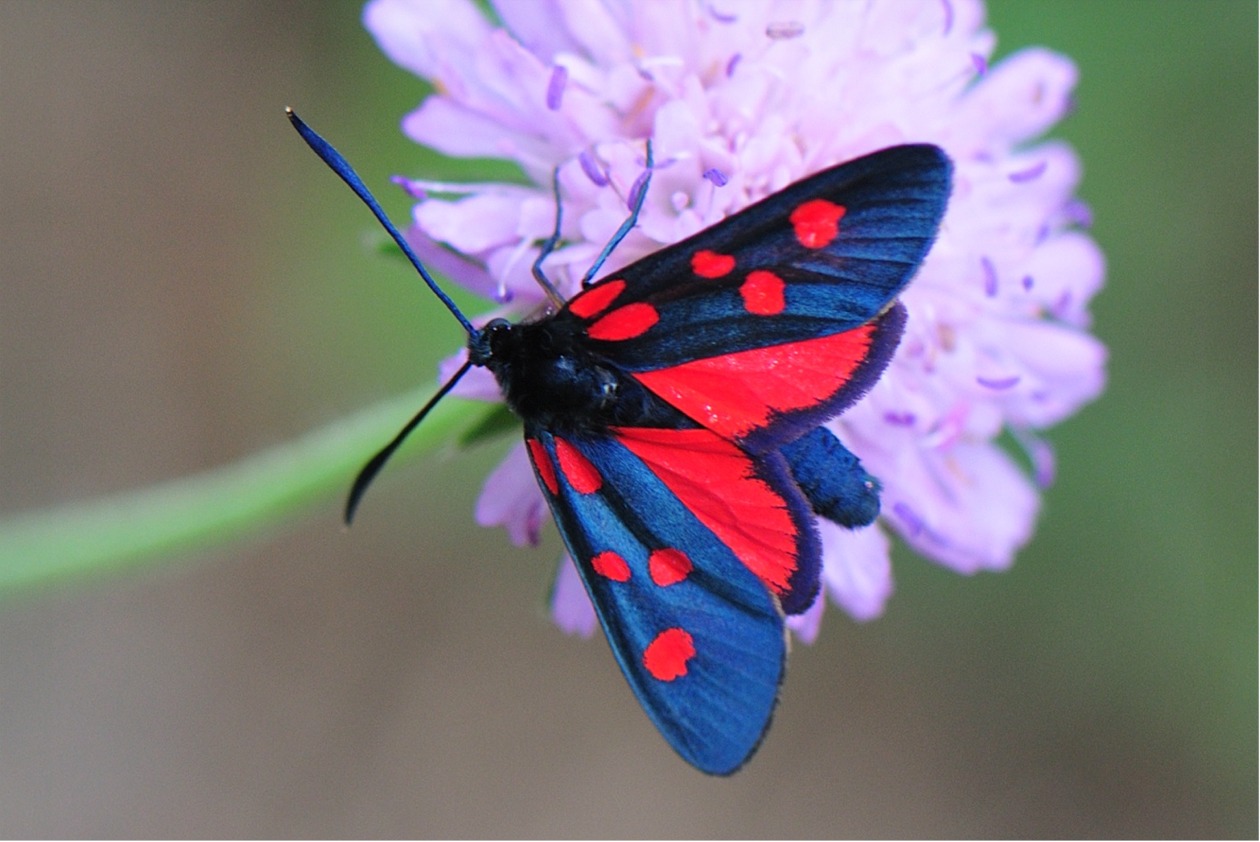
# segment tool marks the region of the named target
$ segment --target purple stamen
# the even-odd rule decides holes
[[[986,74],[988,69],[988,63],[985,57],[978,53],[971,53],[970,56],[973,67],[978,75],[982,76]]]
[[[917,535],[924,530],[924,522],[906,503],[899,501],[893,505],[893,512],[905,523],[907,528],[912,535]]]
[[[601,187],[607,186],[609,182],[607,177],[593,157],[586,149],[579,153],[578,160],[581,167],[584,173],[596,186]]]
[[[639,174],[633,183],[627,197],[627,208],[633,210],[638,203],[641,195],[646,188],[648,176],[648,171],[645,170]]]
[[[548,109],[554,111],[559,109],[568,78],[568,70],[562,65],[556,65],[553,69],[546,92],[546,104]]]
[[[893,512],[904,522],[911,537],[923,537],[942,547],[949,547],[952,543],[942,535],[929,527],[925,521],[904,502],[899,501],[893,505]]]
[[[726,75],[728,78],[732,77],[736,67],[741,60],[742,56],[740,53],[734,53],[728,61],[726,68]]]
[[[991,260],[987,256],[981,258],[982,269],[984,273],[984,286],[985,294],[989,297],[996,297],[998,290],[998,278],[996,270]]]
[[[1022,285],[1025,291],[1031,291],[1034,285],[1034,281],[1033,276],[1029,275],[1025,275],[1022,279]]]
[[[530,507],[526,520],[526,537],[529,546],[534,547],[540,545],[541,535],[541,531],[543,514],[540,506],[535,505]]]
[[[1044,448],[1048,456],[1044,459],[1034,459],[1034,479],[1038,486],[1043,490],[1049,489],[1054,483],[1057,476],[1057,467],[1052,449],[1048,445]]]
[[[1015,172],[1008,174],[1008,179],[1013,183],[1024,183],[1034,180],[1042,175],[1048,166],[1048,162],[1044,160],[1024,170]]]
[[[1003,390],[1011,388],[1018,384],[1022,378],[1018,375],[1013,375],[1003,378],[991,378],[980,376],[976,376],[976,382],[980,385],[993,390]]]
[[[900,412],[888,411],[883,414],[883,420],[890,425],[906,427],[913,426],[916,420],[915,414],[911,412]]]
[[[412,180],[402,176],[391,176],[391,182],[399,186],[411,197],[418,200],[423,200],[427,198],[427,192],[418,184]]]
[[[715,168],[709,168],[703,173],[703,177],[717,187],[725,186],[728,182],[727,176],[722,172]]]
[[[1065,214],[1070,222],[1086,229],[1092,227],[1093,221],[1093,217],[1092,210],[1089,205],[1078,199],[1073,199],[1067,203],[1064,209]]]
[[[1020,437],[1033,466],[1034,479],[1038,486],[1044,490],[1050,488],[1054,483],[1057,471],[1056,458],[1054,449],[1048,442],[1030,435]]]
[[[947,35],[951,32],[954,21],[954,10],[950,0],[942,0],[944,12],[944,23],[943,34]]]
[[[736,22],[738,18],[736,14],[719,12],[712,4],[708,4],[707,8],[710,15],[719,22],[727,24]]]
[[[773,40],[789,40],[802,36],[805,30],[804,24],[798,21],[781,21],[779,22],[772,22],[768,24],[765,31],[767,36]]]

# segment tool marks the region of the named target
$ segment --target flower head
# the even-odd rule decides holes
[[[529,184],[450,184],[399,179],[419,200],[409,236],[438,269],[499,303],[495,315],[528,316],[546,303],[529,269],[554,225],[553,171],[559,175],[565,245],[547,257],[546,270],[562,293],[569,294],[622,221],[643,169],[643,140],[650,137],[657,161],[652,186],[636,227],[609,258],[609,271],[662,248],[817,170],[896,143],[931,142],[943,148],[956,163],[953,195],[938,240],[904,297],[909,325],[896,357],[874,390],[830,426],[883,485],[883,513],[877,525],[853,533],[823,522],[824,586],[831,599],[859,621],[878,616],[893,589],[886,530],[894,531],[925,556],[960,572],[1005,568],[1032,533],[1040,491],[1053,478],[1053,452],[1037,434],[1100,394],[1106,350],[1088,332],[1088,303],[1103,281],[1103,256],[1081,226],[1087,215],[1074,196],[1080,164],[1062,142],[1036,140],[1067,111],[1076,74],[1071,61],[1043,49],[1028,49],[988,68],[993,43],[979,0],[884,0],[872,3],[748,3],[718,0],[500,2],[491,21],[469,0],[373,0],[365,10],[365,24],[391,59],[433,83],[437,91],[402,121],[405,134],[450,156],[506,158],[518,164]],[[545,506],[519,446],[492,475],[476,511],[480,524],[505,526],[516,543],[536,541]],[[590,633],[595,619],[571,564],[564,559],[553,594],[554,616],[566,630]],[[463,395],[499,399],[491,374],[476,369],[458,387]],[[805,640],[816,635],[823,599],[790,623]],[[1022,445],[1032,476],[995,440],[1006,430]]]

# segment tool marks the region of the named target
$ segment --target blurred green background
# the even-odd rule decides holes
[[[33,593],[0,604],[0,828],[2,836],[1254,836],[1257,832],[1257,387],[1256,363],[1257,5],[1251,2],[1007,2],[989,5],[1001,53],[1041,43],[1074,57],[1082,72],[1077,111],[1054,132],[1075,144],[1087,168],[1082,190],[1110,265],[1094,328],[1112,350],[1107,395],[1053,432],[1061,467],[1035,539],[1008,574],[960,578],[899,550],[896,594],[884,619],[860,627],[831,611],[817,646],[797,647],[773,731],[755,760],[733,780],[708,780],[677,760],[639,711],[602,642],[566,639],[544,620],[543,598],[559,544],[552,533],[541,551],[517,550],[470,518],[481,481],[508,443],[437,456],[386,472],[352,533],[339,529],[337,498],[263,536],[158,565],[151,572]],[[280,110],[290,104],[339,145],[399,219],[409,204],[385,182],[390,173],[433,174],[433,160],[400,136],[396,123],[421,97],[419,83],[385,61],[360,27],[358,4],[9,2],[0,14],[0,508],[15,512],[137,487],[229,462],[433,379],[435,361],[460,343],[457,327],[402,267],[371,252],[377,235],[365,212],[293,135]]]

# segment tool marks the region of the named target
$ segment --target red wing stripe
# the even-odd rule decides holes
[[[711,530],[734,555],[776,593],[784,593],[797,566],[799,534],[785,500],[773,487],[755,475],[752,458],[735,445],[704,429],[679,430],[647,428],[612,428],[613,436],[648,467],[701,523]]]
[[[558,493],[559,488],[554,468],[543,443],[539,439],[526,438],[525,441],[532,461],[547,491],[553,496]]]
[[[595,467],[574,447],[566,440],[556,437],[554,441],[557,460],[562,473],[570,485],[580,494],[591,494],[599,490],[602,485],[602,478]]]
[[[625,281],[617,279],[604,282],[578,295],[569,302],[568,307],[573,314],[584,319],[590,319],[602,312],[622,293],[626,286]]]
[[[659,312],[651,305],[640,301],[623,306],[604,315],[588,329],[589,338],[603,341],[621,341],[640,336],[659,321]]]
[[[774,414],[816,406],[842,389],[867,354],[875,322],[839,334],[797,342],[725,354],[654,371],[638,372],[633,375],[639,382],[684,414],[725,438],[738,439],[768,424]]]

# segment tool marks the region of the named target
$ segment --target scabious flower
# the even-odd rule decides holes
[[[547,258],[546,271],[564,295],[576,292],[580,277],[627,215],[627,201],[643,171],[644,139],[651,138],[657,164],[638,225],[612,254],[607,272],[662,248],[817,170],[890,145],[924,141],[940,145],[956,163],[953,194],[937,242],[902,299],[910,313],[906,336],[886,373],[866,397],[829,426],[883,483],[882,516],[874,526],[851,532],[822,521],[824,592],[858,621],[878,616],[893,589],[887,532],[895,532],[922,555],[962,573],[1006,568],[1031,535],[1041,495],[1054,473],[1052,450],[1037,434],[1100,394],[1106,350],[1089,333],[1088,303],[1102,283],[1103,258],[1087,233],[1088,213],[1074,195],[1081,167],[1064,142],[1036,140],[1067,112],[1077,73],[1068,59],[1043,49],[1026,49],[989,68],[995,36],[984,28],[981,0],[784,3],[708,0],[496,2],[491,20],[470,0],[373,0],[365,10],[365,24],[390,59],[434,84],[435,90],[401,125],[410,138],[452,156],[505,158],[518,164],[528,183],[447,184],[398,179],[418,199],[409,236],[434,267],[499,304],[494,315],[535,316],[546,302],[529,269],[554,224],[553,172],[558,171],[566,245]],[[519,445],[490,476],[475,513],[480,524],[504,526],[515,543],[536,543],[547,509]],[[566,630],[590,634],[596,620],[570,561],[564,559],[553,592],[553,617]],[[473,370],[458,393],[498,401],[498,388],[487,370]],[[825,599],[790,622],[799,637],[814,639]],[[1011,455],[997,441],[1004,431],[1022,454]]]

